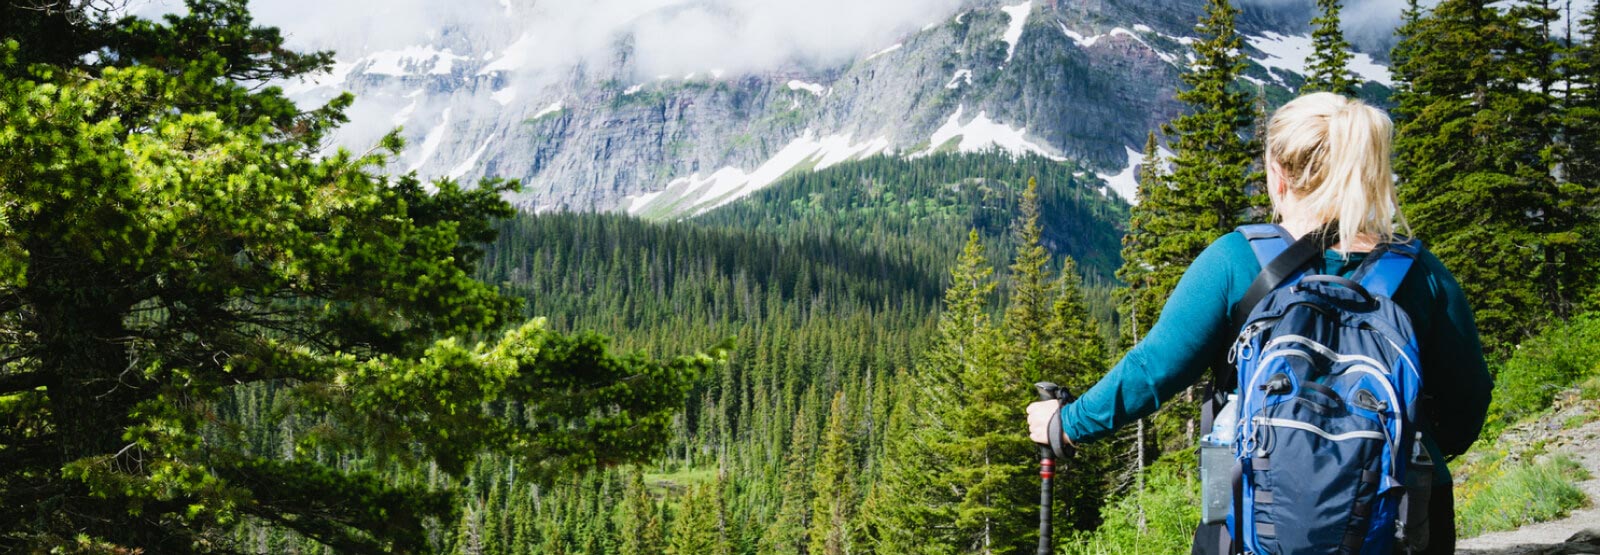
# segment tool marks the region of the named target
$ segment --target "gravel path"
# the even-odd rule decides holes
[[[1588,469],[1591,478],[1576,485],[1589,495],[1590,506],[1575,511],[1567,517],[1559,520],[1528,525],[1515,530],[1490,533],[1458,542],[1458,555],[1600,555],[1600,419],[1572,429],[1562,430],[1561,423],[1567,418],[1583,411],[1600,410],[1600,404],[1590,402],[1568,408],[1530,427],[1510,432],[1520,435],[1530,444],[1538,437],[1548,438],[1546,446],[1550,453],[1564,452]]]

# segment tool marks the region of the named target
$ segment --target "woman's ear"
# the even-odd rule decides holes
[[[1269,176],[1268,181],[1269,187],[1280,199],[1284,196],[1287,190],[1287,182],[1285,178],[1285,172],[1282,166],[1275,160],[1268,158],[1267,169]]]

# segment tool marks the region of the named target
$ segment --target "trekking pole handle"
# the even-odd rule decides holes
[[[1056,400],[1061,389],[1059,386],[1051,382],[1039,382],[1034,384],[1035,389],[1038,394],[1038,400],[1043,401]]]

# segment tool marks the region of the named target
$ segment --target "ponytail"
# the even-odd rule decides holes
[[[1315,93],[1298,98],[1278,109],[1269,123],[1266,147],[1272,159],[1282,167],[1287,187],[1298,198],[1297,205],[1317,221],[1328,223],[1337,221],[1341,238],[1353,238],[1361,234],[1373,234],[1381,242],[1395,242],[1397,224],[1409,234],[1409,228],[1399,211],[1391,162],[1393,124],[1385,113],[1362,102],[1331,93]],[[1348,255],[1350,241],[1344,241],[1339,252]]]

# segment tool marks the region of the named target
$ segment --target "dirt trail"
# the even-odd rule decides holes
[[[1546,447],[1550,453],[1566,453],[1588,470],[1591,478],[1576,485],[1589,496],[1590,506],[1575,511],[1567,517],[1559,520],[1528,525],[1515,530],[1490,533],[1458,542],[1458,555],[1600,555],[1600,419],[1571,429],[1562,429],[1562,423],[1567,419],[1587,412],[1600,411],[1600,403],[1590,402],[1578,403],[1530,425],[1520,426],[1506,433],[1513,437],[1503,437],[1502,441],[1510,440],[1513,444],[1530,445],[1541,439],[1546,440]]]

